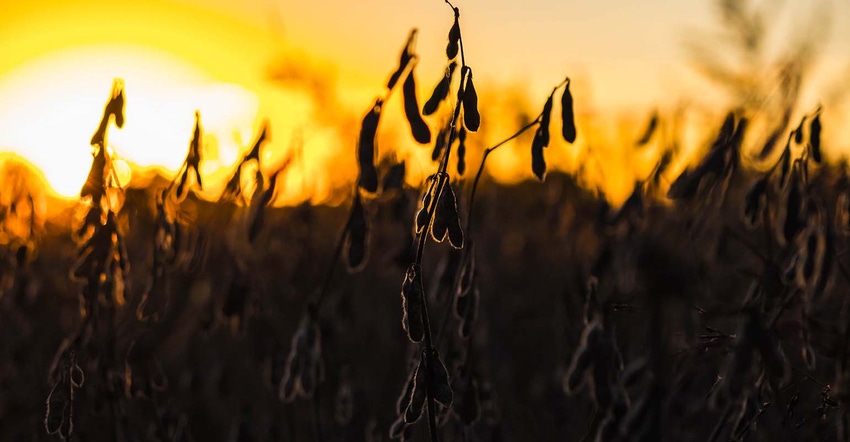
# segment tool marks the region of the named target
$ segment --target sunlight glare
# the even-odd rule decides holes
[[[126,123],[123,129],[110,126],[108,142],[122,159],[135,166],[158,166],[172,173],[179,169],[186,154],[194,122],[194,110],[200,110],[207,144],[214,144],[216,149],[204,150],[207,157],[204,172],[211,174],[235,161],[242,146],[236,140],[250,140],[260,101],[254,93],[240,86],[217,82],[202,71],[179,59],[159,51],[127,45],[102,45],[67,50],[36,59],[0,77],[0,149],[17,153],[30,161],[43,172],[54,191],[64,197],[76,197],[86,177],[91,163],[90,137],[99,123],[113,78],[124,78],[127,96]]]

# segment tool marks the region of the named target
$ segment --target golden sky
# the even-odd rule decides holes
[[[398,52],[411,27],[418,27],[420,96],[429,93],[444,64],[444,45],[452,11],[440,0],[295,1],[291,0],[46,0],[18,1],[2,0],[0,20],[0,148],[22,153],[44,171],[54,188],[68,197],[77,192],[90,163],[88,140],[98,121],[114,77],[124,78],[127,92],[127,125],[122,131],[112,130],[110,140],[120,154],[132,163],[177,170],[186,154],[195,110],[200,108],[207,136],[205,173],[224,175],[263,118],[271,121],[273,162],[298,150],[301,164],[285,183],[297,195],[326,195],[341,184],[345,173],[329,174],[327,170],[353,168],[353,144],[357,121],[397,62]],[[525,95],[530,106],[539,107],[551,87],[568,74],[574,79],[575,96],[586,112],[630,109],[640,112],[684,98],[716,100],[716,93],[689,66],[682,46],[686,36],[713,29],[711,2],[704,0],[671,0],[644,2],[629,0],[476,0],[455,2],[462,12],[465,52],[483,96],[499,96],[501,85]],[[850,60],[850,29],[840,24],[850,22],[850,1],[820,0],[829,10],[834,25],[825,47],[824,78],[830,78]],[[813,2],[785,0],[781,20],[790,30],[807,16]],[[531,175],[525,171],[511,172],[517,159],[506,153],[492,165],[509,180]],[[286,65],[289,83],[270,82],[269,71]],[[494,126],[487,137],[503,137],[513,131]],[[421,173],[429,167],[419,154],[412,154]],[[552,161],[570,161],[567,153]]]

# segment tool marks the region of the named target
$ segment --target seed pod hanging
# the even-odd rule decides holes
[[[200,114],[197,110],[195,113],[195,124],[192,137],[190,141],[190,147],[185,162],[185,168],[178,182],[176,190],[176,195],[179,201],[185,196],[184,191],[187,190],[187,182],[191,172],[194,176],[199,188],[203,189],[203,184],[199,170],[201,161],[202,131],[200,120]]]
[[[365,116],[362,121],[361,129],[358,146],[358,158],[360,169],[359,182],[359,187],[368,192],[375,193],[378,187],[378,176],[375,164],[375,146],[377,130],[383,105],[383,100],[379,97],[373,106]]]
[[[448,43],[446,49],[446,54],[448,59],[451,60],[455,59],[457,57],[459,49],[460,32],[459,21],[459,9],[454,7],[454,22],[452,27],[449,32],[448,37]]]
[[[644,146],[650,141],[656,130],[658,123],[659,117],[657,111],[653,111],[649,121],[645,130],[643,134],[636,143],[638,147]]]
[[[532,159],[532,170],[535,176],[542,182],[545,179],[546,165],[543,153],[543,149],[548,146],[550,139],[549,126],[551,118],[551,114],[553,105],[553,96],[551,93],[544,105],[544,107],[532,143],[531,151]]]
[[[317,383],[321,381],[322,376],[321,359],[321,330],[317,322],[308,314],[303,317],[295,334],[292,339],[284,376],[279,385],[279,397],[286,402],[290,402],[299,395],[305,398],[312,397]]]
[[[403,190],[406,171],[406,165],[404,160],[391,166],[389,170],[385,173],[382,185],[382,191],[385,192],[393,190]]]
[[[821,145],[821,131],[822,129],[820,121],[820,109],[813,118],[810,125],[810,141],[812,158],[816,163],[820,164],[822,160]]]
[[[431,143],[431,135],[430,128],[419,113],[419,107],[416,92],[416,85],[415,81],[414,70],[411,70],[407,76],[403,84],[403,98],[405,115],[408,121],[414,138],[418,143],[423,144]]]
[[[453,382],[453,389],[458,396],[452,407],[452,411],[463,426],[468,427],[474,424],[479,418],[481,414],[481,407],[477,381],[467,369],[462,369],[459,377],[455,378]]]
[[[587,377],[592,365],[593,349],[601,338],[602,330],[601,325],[596,320],[586,325],[583,331],[580,345],[576,350],[572,357],[571,362],[564,381],[564,389],[567,394],[575,394],[585,383]]]
[[[457,203],[455,194],[449,182],[445,182],[436,207],[434,213],[431,228],[432,238],[437,242],[442,242],[448,235],[450,243],[453,247],[458,249],[463,247],[463,232],[460,223],[457,207]]]
[[[540,137],[536,134],[531,146],[532,164],[532,170],[534,174],[539,181],[543,182],[545,178],[546,168],[547,168],[543,153],[543,146]]]
[[[246,313],[250,302],[252,289],[248,277],[239,271],[231,280],[222,308],[222,313],[225,317],[230,318],[244,319]]]
[[[835,229],[843,236],[847,236],[850,231],[850,192],[843,190],[839,194],[836,202],[835,215]]]
[[[574,119],[573,100],[569,87],[570,87],[571,81],[567,80],[561,100],[562,122],[562,133],[564,140],[571,144],[575,142],[577,136],[575,123]]]
[[[250,225],[248,235],[249,242],[253,243],[262,228],[264,224],[266,208],[270,206],[277,187],[278,178],[288,165],[288,160],[282,167],[274,172],[270,175],[268,188],[259,191],[259,195],[255,195],[250,204]]]
[[[461,127],[458,132],[457,164],[457,169],[458,175],[462,176],[465,174],[466,164],[465,159],[466,147],[465,143],[467,134],[465,127]]]
[[[747,226],[752,229],[758,226],[761,220],[762,213],[765,208],[766,200],[766,192],[768,180],[768,175],[758,180],[748,192],[745,198],[744,216]]]
[[[472,132],[476,132],[480,126],[480,115],[478,109],[478,97],[474,86],[472,69],[467,67],[466,85],[463,92],[463,101],[462,101],[464,117],[464,124],[467,129]]]
[[[448,142],[450,135],[451,129],[450,125],[447,124],[438,132],[433,151],[431,157],[432,161],[437,161],[445,148]]]
[[[345,245],[346,257],[346,262],[349,272],[353,273],[362,269],[366,264],[368,252],[368,223],[362,200],[358,192],[356,192],[353,203],[351,214],[346,228],[347,230]]]
[[[243,162],[249,161],[253,159],[259,163],[260,159],[260,150],[263,144],[268,140],[269,136],[269,122],[265,121],[261,129],[261,131],[254,143],[254,144],[251,150],[245,157]]]
[[[432,206],[435,202],[434,194],[438,183],[430,182],[422,200],[422,205],[417,214],[415,222],[416,233],[419,234],[427,225],[429,221],[429,213],[432,209]],[[435,178],[431,178],[430,180]]]
[[[736,125],[736,120],[734,111],[730,111],[725,118],[720,130],[718,136],[714,142],[712,149],[716,148],[717,146],[721,146],[728,142],[733,136]]]
[[[410,32],[404,48],[402,49],[398,66],[396,70],[390,77],[387,83],[387,89],[393,89],[397,83],[401,75],[414,55],[415,51],[416,36],[418,30],[414,27]]]
[[[404,413],[404,421],[409,424],[417,421],[422,413],[427,396],[427,387],[426,364],[424,352],[418,365],[415,370],[413,378],[413,390],[410,397],[410,401]]]
[[[807,118],[808,117],[804,116],[803,117],[800,122],[796,129],[793,131],[794,141],[797,145],[802,144],[803,140],[803,128]]]
[[[822,269],[824,261],[826,248],[825,235],[819,225],[819,220],[813,221],[818,217],[814,217],[804,233],[798,237],[799,256],[801,261],[796,268],[796,282],[800,288],[812,290],[818,283],[818,279],[822,274]]]
[[[478,286],[474,286],[469,290],[467,295],[455,297],[455,314],[459,320],[458,331],[458,335],[462,338],[468,338],[471,333],[471,329],[472,325],[476,319],[480,297]]]
[[[464,242],[464,236],[460,221],[459,213],[457,207],[457,200],[451,184],[447,182],[444,187],[443,194],[441,199],[443,208],[438,210],[445,211],[446,223],[449,241],[452,246],[457,249],[462,249]]]
[[[112,97],[106,107],[106,114],[113,116],[117,127],[119,128],[123,128],[124,122],[124,111],[125,105],[124,88],[124,84],[122,80],[114,80]]]
[[[95,155],[87,178],[81,190],[80,194],[81,198],[91,197],[94,206],[98,206],[105,193],[104,170],[106,164],[105,149],[98,149]]]
[[[451,62],[445,71],[443,76],[433,90],[432,94],[423,107],[422,114],[426,116],[434,114],[438,108],[440,103],[448,97],[451,83],[457,64],[456,62]]]
[[[112,90],[110,99],[105,106],[103,115],[99,127],[93,135],[90,141],[90,145],[95,146],[105,147],[106,143],[106,137],[109,121],[113,117],[118,128],[122,128],[124,123],[124,108],[125,104],[123,87],[124,87],[123,80],[115,79],[113,82]]]
[[[796,161],[789,176],[787,185],[783,193],[783,199],[780,214],[780,218],[781,222],[777,224],[778,230],[778,242],[783,245],[790,243],[796,238],[797,234],[805,228],[805,220],[803,216],[804,208],[804,195],[801,186],[800,179],[801,181],[800,171],[801,165]]]
[[[393,423],[390,428],[389,433],[389,438],[395,440],[410,440],[411,438],[410,426],[406,423],[403,416],[399,416]],[[377,440],[382,440],[378,438]]]
[[[790,145],[791,144],[786,144],[780,159],[781,163],[780,168],[780,179],[779,183],[780,187],[784,187],[786,184],[790,169],[791,159]]]
[[[428,354],[428,358],[427,367],[430,373],[430,380],[432,383],[430,390],[435,400],[446,407],[450,407],[453,399],[453,393],[451,387],[447,370],[440,358],[439,353],[436,348],[431,348]]]
[[[553,106],[553,95],[550,95],[545,103],[541,116],[541,119],[534,138],[540,137],[539,141],[542,145],[543,148],[548,147],[550,140],[550,136],[549,127],[551,119],[551,114]]]
[[[397,400],[396,405],[396,411],[398,415],[403,415],[408,407],[410,403],[413,393],[415,386],[415,375],[418,368],[418,363],[417,366],[412,368],[409,373],[408,378],[405,384],[405,387],[401,394]]]
[[[403,312],[402,325],[410,340],[415,343],[421,342],[424,337],[424,319],[423,315],[424,301],[424,289],[422,284],[421,271],[419,265],[413,264],[408,269],[406,273],[402,288],[402,302]]]
[[[469,292],[472,286],[474,272],[475,270],[475,250],[474,245],[470,243],[465,254],[464,254],[459,273],[459,278],[456,296],[461,297],[466,296]]]

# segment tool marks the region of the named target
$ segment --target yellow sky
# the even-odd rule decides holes
[[[87,141],[99,118],[113,77],[126,80],[128,124],[123,131],[112,131],[111,139],[119,153],[133,163],[178,169],[187,148],[195,109],[200,109],[208,136],[207,173],[225,174],[261,119],[272,121],[273,150],[278,161],[292,149],[300,149],[301,167],[287,178],[286,186],[296,194],[326,194],[343,183],[346,173],[328,173],[329,169],[353,168],[353,135],[361,114],[395,64],[401,44],[412,26],[418,28],[420,94],[427,95],[444,63],[444,44],[452,13],[440,0],[295,1],[291,0],[35,0],[24,2],[2,0],[0,20],[0,148],[22,152],[42,170],[60,192],[71,196],[84,178],[90,159]],[[671,0],[643,2],[628,0],[490,0],[460,1],[465,51],[484,99],[495,103],[504,84],[527,95],[530,106],[538,107],[551,87],[567,74],[573,78],[576,97],[586,112],[635,109],[641,113],[683,97],[712,100],[718,95],[688,67],[682,42],[696,30],[712,30],[711,2],[704,0]],[[836,25],[824,49],[827,81],[850,60],[850,29]],[[792,28],[812,2],[785,0],[781,17]],[[850,1],[819,0],[829,6],[834,25],[849,22]],[[283,85],[269,81],[270,68],[282,60],[289,65],[290,83]],[[493,161],[496,169],[509,170],[517,159],[508,153]],[[422,154],[410,153],[421,173],[429,167]],[[510,133],[493,126],[486,135],[493,139]],[[507,180],[531,176],[523,171],[503,174]],[[555,163],[570,160],[570,154],[553,154]],[[401,127],[381,129],[404,134]]]

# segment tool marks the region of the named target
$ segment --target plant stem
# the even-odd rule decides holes
[[[469,208],[467,214],[467,220],[465,232],[465,240],[467,247],[464,247],[462,261],[463,262],[467,253],[469,252],[472,241],[471,229],[472,223],[472,216],[475,197],[478,185],[483,172],[486,160],[489,155],[501,146],[518,137],[523,133],[539,124],[541,117],[540,115],[536,119],[527,124],[509,137],[489,148],[485,149],[482,159],[474,180],[470,194],[469,201]],[[439,331],[436,339],[438,343],[441,341],[448,323],[448,319],[451,314],[450,309],[454,298],[454,294],[460,281],[456,274],[446,301],[445,314]]]
[[[484,170],[486,160],[491,153],[500,147],[517,138],[527,131],[541,123],[543,116],[542,111],[536,118],[518,130],[512,135],[493,146],[485,149],[470,192],[466,231],[467,237],[471,238],[472,217],[475,198],[479,182]],[[571,82],[568,76],[564,80],[553,88],[550,97],[561,87]]]
[[[447,170],[453,144],[457,134],[457,127],[464,96],[467,75],[471,75],[465,61],[462,37],[458,36],[461,58],[461,75],[457,98],[451,121],[451,128],[448,142],[436,175],[436,181],[429,185],[429,191],[435,188],[431,209],[427,211],[427,218],[425,226],[419,234],[415,264],[421,268],[421,264],[424,250],[427,243],[428,229],[436,211],[445,186],[450,185]],[[426,381],[426,391],[429,427],[430,442],[437,442],[438,438],[436,422],[436,409],[432,389],[432,380],[430,362],[430,356],[434,350],[427,301],[423,291],[422,310],[424,329],[425,351],[423,357],[425,357]],[[447,4],[452,7],[456,21],[459,16],[459,9],[446,0]]]
[[[308,302],[308,311],[317,314],[320,307],[330,289],[332,280],[336,265],[340,258],[345,241],[347,237],[350,219],[353,214],[354,204],[352,204],[352,208],[347,221],[340,234],[336,244],[334,253],[329,263],[323,285],[321,290],[315,298],[315,299]],[[355,186],[355,192],[359,191]]]
[[[517,138],[530,129],[538,125],[542,118],[542,114],[521,128],[512,135],[495,145],[484,150],[483,156],[472,185],[469,200],[469,208],[467,214],[467,218],[466,233],[468,238],[471,237],[472,217],[477,189],[485,166],[486,160],[491,153],[500,147]]]

